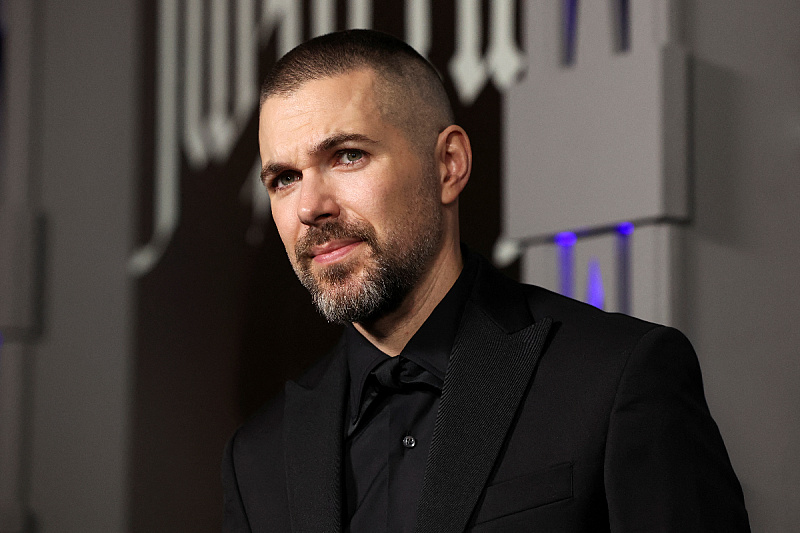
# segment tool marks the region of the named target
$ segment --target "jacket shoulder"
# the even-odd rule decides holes
[[[285,403],[285,386],[280,392],[260,407],[258,411],[240,426],[231,440],[234,453],[240,452],[247,452],[250,448],[261,449],[265,447],[276,447],[281,445]],[[333,349],[308,369],[294,381],[303,387],[312,388],[316,385],[325,373],[333,360],[342,354],[344,347],[344,339],[342,338]]]
[[[260,528],[267,524],[280,530],[287,528],[290,522],[287,489],[287,476],[285,452],[285,427],[286,387],[267,402],[243,424],[238,428],[227,444],[223,458],[222,477],[225,496],[225,531],[264,531]],[[313,388],[324,375],[332,360],[339,356],[341,343],[295,381],[296,386]]]
[[[597,342],[608,341],[628,342],[633,341],[659,325],[618,313],[609,313],[590,305],[564,296],[538,286],[517,282],[497,270],[483,258],[477,255],[479,265],[474,298],[485,311],[506,329],[513,331],[525,325],[531,319],[536,322],[549,317],[553,322],[554,329],[560,335],[576,335],[592,338]]]
[[[558,329],[564,334],[578,334],[599,339],[616,339],[632,341],[638,340],[649,331],[663,326],[620,313],[605,311],[593,306],[533,285],[519,284],[521,289],[525,294],[535,321],[545,317],[550,317]]]
[[[284,455],[282,451],[282,440],[284,394],[282,390],[278,395],[264,405],[260,410],[237,429],[225,448],[222,465],[222,481],[224,496],[224,532],[259,532],[258,524],[288,523],[288,501],[286,497]]]

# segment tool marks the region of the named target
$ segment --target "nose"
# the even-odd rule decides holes
[[[300,220],[304,225],[317,225],[328,221],[339,216],[339,208],[332,185],[328,181],[322,174],[312,171],[303,172],[303,176],[300,186],[300,193],[297,208],[297,213]]]

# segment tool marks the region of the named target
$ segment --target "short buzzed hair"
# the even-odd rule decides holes
[[[261,86],[260,103],[273,96],[289,96],[309,81],[330,78],[365,69],[372,70],[378,76],[377,99],[381,113],[386,120],[405,131],[409,141],[415,144],[426,144],[454,121],[451,104],[438,73],[428,61],[405,42],[390,35],[375,30],[355,29],[326,34],[300,44],[281,58],[273,67]]]

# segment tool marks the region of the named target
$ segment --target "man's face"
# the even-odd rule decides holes
[[[260,114],[259,138],[264,180],[269,192],[273,217],[295,272],[312,294],[316,305],[328,320],[336,322],[361,322],[395,309],[423,276],[440,247],[442,238],[442,212],[432,144],[426,154],[415,148],[402,131],[384,120],[375,97],[375,75],[367,69],[349,74],[308,82],[289,97],[273,96],[263,103]]]

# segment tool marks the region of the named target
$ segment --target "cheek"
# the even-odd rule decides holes
[[[383,202],[379,209],[388,218],[403,221],[410,215],[416,212],[420,207],[419,203],[422,199],[419,193],[419,184],[414,182],[409,177],[407,179],[393,187],[384,194],[383,198]]]
[[[283,206],[276,207],[274,203],[272,205],[272,216],[280,237],[287,251],[292,255],[298,235],[297,235],[299,224],[296,216],[292,216],[291,212]]]
[[[371,176],[362,181],[362,186],[349,192],[347,203],[357,211],[356,215],[366,218],[375,225],[382,225],[382,221],[386,221],[404,215],[415,207],[409,204],[416,186],[413,178],[396,171],[391,171],[375,176]]]

